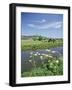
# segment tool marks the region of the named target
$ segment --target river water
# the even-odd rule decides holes
[[[39,50],[31,51],[33,50],[23,51],[21,53],[21,72],[23,72],[31,70],[33,68],[31,63],[29,62],[29,58],[31,54],[30,55],[31,52],[36,53],[37,52],[41,54],[44,53],[44,54],[48,54],[47,50],[45,49],[41,49],[43,50]],[[56,52],[51,55],[58,57],[63,56],[63,47],[58,47],[49,49],[50,50]],[[39,66],[41,62],[41,60],[36,58],[37,65]]]

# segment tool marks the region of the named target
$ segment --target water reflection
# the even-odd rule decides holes
[[[22,51],[21,54],[21,72],[28,71],[30,71],[32,68],[33,67],[31,63],[30,64],[31,59],[29,62],[29,56],[30,58],[33,53],[36,57],[36,55],[40,55],[47,54],[51,52],[51,53],[53,57],[58,57],[63,56],[63,47],[58,47],[56,48],[46,49],[40,50],[30,51],[32,50],[26,51]],[[36,62],[36,65],[39,66],[41,65],[41,61],[42,57],[41,55],[39,59],[39,57],[34,58]]]

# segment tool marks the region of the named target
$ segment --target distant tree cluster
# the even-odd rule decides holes
[[[36,36],[32,38],[35,42],[36,40],[40,41],[45,40],[47,42],[53,42],[53,43],[57,40],[50,38],[48,40],[48,38],[40,36]]]
[[[38,36],[31,38],[35,41],[36,40],[40,41],[45,39],[45,38],[41,36]]]
[[[48,42],[51,42],[51,40],[54,44],[55,40],[56,39],[49,39]]]

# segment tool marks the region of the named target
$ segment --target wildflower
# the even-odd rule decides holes
[[[54,66],[54,70],[55,69],[58,67]]]
[[[37,54],[34,54],[34,56],[37,56]]]
[[[50,52],[52,50],[46,49],[46,51]]]
[[[45,57],[49,57],[49,55],[45,54]]]
[[[40,53],[38,52],[35,53],[38,55],[40,55]]]
[[[52,58],[53,57],[49,55],[48,57]]]
[[[54,63],[50,63],[50,66],[54,65],[52,64]]]
[[[40,56],[40,59],[43,60],[43,56]]]
[[[40,53],[37,54],[40,55]]]
[[[32,57],[31,55],[30,58]]]
[[[47,61],[50,62],[50,60]]]
[[[50,56],[46,54],[45,56],[49,57],[47,56]]]
[[[42,54],[44,56],[47,54]]]
[[[32,62],[32,60],[29,60],[29,62]]]
[[[56,63],[59,63],[59,60],[56,60]]]
[[[50,68],[52,68],[53,67],[53,63],[50,63]]]
[[[45,58],[46,57],[52,58],[53,57],[47,54],[45,54]]]

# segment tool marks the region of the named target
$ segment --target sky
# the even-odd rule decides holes
[[[63,38],[63,14],[54,14],[50,13],[52,14],[48,13],[31,13],[27,12],[29,13],[25,12],[22,12],[21,15],[21,35],[28,36],[36,35],[40,35],[45,37],[54,38]]]

